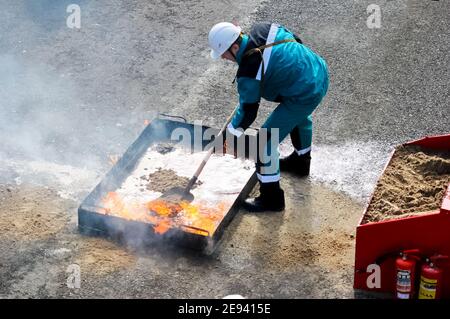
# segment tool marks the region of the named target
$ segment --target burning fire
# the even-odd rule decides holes
[[[225,203],[220,203],[215,207],[211,207],[199,204],[194,205],[185,201],[178,203],[171,203],[159,199],[140,204],[136,203],[125,203],[121,196],[115,192],[110,192],[100,201],[107,214],[123,218],[129,220],[144,222],[152,224],[155,232],[159,234],[163,234],[171,228],[182,228],[187,231],[205,236],[211,236],[220,222],[224,217],[227,207]]]

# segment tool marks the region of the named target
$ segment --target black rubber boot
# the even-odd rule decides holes
[[[246,199],[242,207],[251,212],[258,212],[273,211],[277,212],[285,210],[285,204],[284,191],[280,187],[280,182],[272,182],[270,183],[260,183],[260,196],[253,198]]]
[[[280,171],[291,172],[301,177],[309,176],[310,171],[310,164],[311,160],[310,151],[302,155],[298,155],[296,151],[294,151],[288,156],[280,159]]]

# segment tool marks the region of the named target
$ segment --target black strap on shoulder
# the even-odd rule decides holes
[[[260,46],[256,48],[250,50],[245,53],[243,57],[249,56],[255,52],[260,52],[261,54],[263,49],[267,48],[280,44],[290,42],[299,42],[295,39],[285,39],[283,40],[277,41],[272,43]]]
[[[243,55],[242,59],[251,55],[256,52],[258,52],[261,56],[261,79],[260,83],[261,97],[262,95],[262,91],[264,79],[264,70],[265,68],[263,54],[263,50],[270,47],[285,43],[292,42],[299,42],[295,39],[286,39],[278,41],[272,43],[260,46],[256,48],[254,48],[248,51]]]

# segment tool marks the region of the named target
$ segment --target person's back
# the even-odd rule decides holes
[[[262,97],[270,101],[280,101],[280,97],[295,96],[300,96],[307,102],[312,99],[317,99],[323,92],[323,86],[328,83],[325,78],[327,66],[324,60],[305,45],[298,42],[289,42],[264,49],[271,50],[269,58],[265,57],[266,68],[262,93]],[[261,43],[264,38],[260,35],[269,32],[265,31],[273,25],[270,23],[260,23],[253,26],[249,34],[250,40],[254,39],[258,46],[266,43]],[[295,39],[295,35],[283,26],[273,24],[278,27],[273,43],[288,39]],[[245,59],[240,63],[246,63]]]
[[[319,94],[322,97],[324,83],[328,83],[325,78],[326,70],[326,65],[324,60],[310,49],[306,45],[294,42],[289,42],[281,45],[274,46],[271,53],[270,61],[265,76],[265,88],[272,96],[277,93],[282,96],[302,96],[305,100],[316,99]],[[280,27],[274,42],[295,37],[287,30],[284,27]]]

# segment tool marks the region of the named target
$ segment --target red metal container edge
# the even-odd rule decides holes
[[[355,289],[378,292],[388,292],[394,294],[396,285],[395,259],[400,251],[408,249],[419,249],[423,255],[430,256],[437,253],[450,256],[450,184],[441,204],[441,210],[432,211],[423,215],[407,217],[391,220],[362,224],[368,208],[373,198],[373,193],[357,225],[356,238],[354,284]],[[418,145],[426,148],[446,150],[450,150],[450,134],[427,137],[406,143],[401,145]],[[367,266],[378,263],[380,272],[381,280],[374,288],[373,281],[369,287],[367,281],[373,270]],[[442,298],[450,298],[450,266],[446,265],[444,269],[444,284]],[[379,178],[381,178],[390,164],[397,147],[391,154]]]

